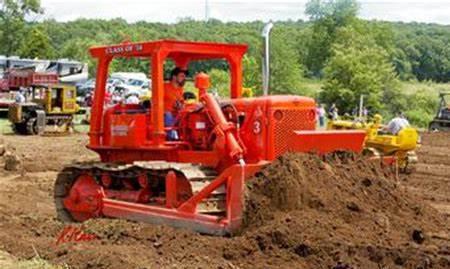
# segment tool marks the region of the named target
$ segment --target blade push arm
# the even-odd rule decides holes
[[[205,92],[201,97],[202,102],[204,103],[210,116],[212,120],[219,132],[223,134],[225,138],[226,148],[228,151],[229,157],[242,163],[243,158],[244,150],[238,141],[233,132],[235,128],[234,124],[227,121],[217,101],[209,94]]]

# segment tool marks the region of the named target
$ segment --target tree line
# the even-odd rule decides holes
[[[320,79],[324,81],[323,91],[315,97],[326,103],[336,102],[342,111],[350,111],[362,93],[366,97],[367,103],[374,111],[387,111],[391,113],[399,109],[404,109],[411,105],[403,101],[398,90],[398,82],[402,80],[432,81],[445,83],[450,81],[450,26],[434,24],[370,21],[358,19],[359,3],[354,0],[310,0],[306,6],[306,13],[309,17],[309,21],[276,21],[271,38],[271,92],[276,93],[308,94],[302,86],[302,81],[306,79]],[[244,62],[244,82],[246,86],[261,89],[261,71],[262,41],[260,33],[264,23],[260,21],[246,22],[223,22],[213,19],[206,22],[185,18],[173,24],[140,21],[135,23],[129,23],[122,19],[101,20],[97,19],[80,19],[68,22],[58,22],[54,20],[45,20],[41,22],[31,22],[24,20],[27,16],[44,12],[40,7],[39,0],[9,0],[1,2],[2,8],[0,12],[0,54],[34,58],[68,58],[89,62],[91,73],[95,72],[95,62],[89,57],[88,48],[92,46],[119,43],[123,41],[137,41],[165,39],[198,40],[249,44],[249,50]],[[211,63],[200,62],[190,67],[193,71],[202,70],[211,72],[219,80],[226,81],[227,65],[222,61],[215,61]],[[120,60],[113,63],[112,70],[148,72],[148,62],[141,62],[134,60]]]

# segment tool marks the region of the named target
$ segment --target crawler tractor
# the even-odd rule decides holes
[[[315,101],[310,98],[290,95],[266,96],[242,98],[242,59],[247,49],[247,45],[165,40],[151,42],[129,43],[91,48],[90,53],[97,60],[98,66],[94,98],[91,116],[88,148],[98,153],[100,157],[100,162],[76,163],[65,168],[59,175],[55,184],[55,200],[58,216],[63,220],[84,221],[91,218],[104,217],[121,218],[190,229],[202,233],[221,235],[232,233],[240,227],[243,214],[245,182],[264,166],[288,151],[323,154],[335,151],[362,152],[365,130],[315,131],[316,122]],[[195,85],[198,90],[199,102],[192,104],[187,103],[178,111],[176,125],[164,126],[164,62],[171,59],[177,67],[186,68],[191,61],[224,59],[228,64],[231,78],[229,100],[219,100],[208,93],[209,77],[203,73],[195,75]],[[120,57],[150,59],[151,65],[152,91],[150,104],[118,104],[112,107],[105,107],[104,102],[108,68],[112,60]],[[169,139],[168,132],[177,131],[178,139]]]
[[[9,105],[8,116],[13,128],[14,132],[19,134],[38,135],[44,134],[49,135],[61,135],[68,134],[72,125],[73,116],[78,110],[78,106],[76,103],[76,91],[75,87],[61,84],[47,84],[45,85],[33,85],[30,87],[31,93],[31,101],[23,103],[13,103]]]
[[[382,130],[382,116],[376,114],[372,122],[368,122],[345,120],[341,120],[329,121],[327,128],[330,130],[365,130],[366,136],[364,144],[364,152],[373,156],[380,157],[387,157],[386,160],[392,157],[400,171],[401,172],[408,173],[412,171],[417,161],[417,156],[415,152],[419,138],[417,130],[411,127],[403,128],[398,134],[394,135]]]
[[[440,100],[439,107],[436,115],[434,119],[429,124],[429,130],[432,131],[450,131],[450,104],[446,101],[450,98],[447,97],[450,96],[450,92],[442,92],[439,94]]]

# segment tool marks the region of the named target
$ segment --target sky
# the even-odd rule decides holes
[[[199,20],[205,19],[205,2],[208,1],[208,16],[222,21],[285,20],[291,19],[295,20],[299,19],[308,20],[304,12],[306,0],[265,0],[261,1],[251,0],[169,0],[162,1],[139,0],[41,0],[41,4],[45,11],[44,19],[50,18],[64,22],[74,20],[78,18],[97,18],[101,19],[122,18],[129,22],[143,21],[154,22],[174,23],[188,17]],[[361,6],[359,18],[392,21],[436,23],[450,25],[450,0],[359,0]]]

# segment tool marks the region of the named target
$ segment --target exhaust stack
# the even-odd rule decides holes
[[[269,94],[270,69],[270,58],[269,60],[270,53],[269,49],[270,33],[273,26],[273,22],[268,22],[264,27],[261,34],[264,40],[264,50],[263,59],[262,72],[263,94],[265,96]]]

